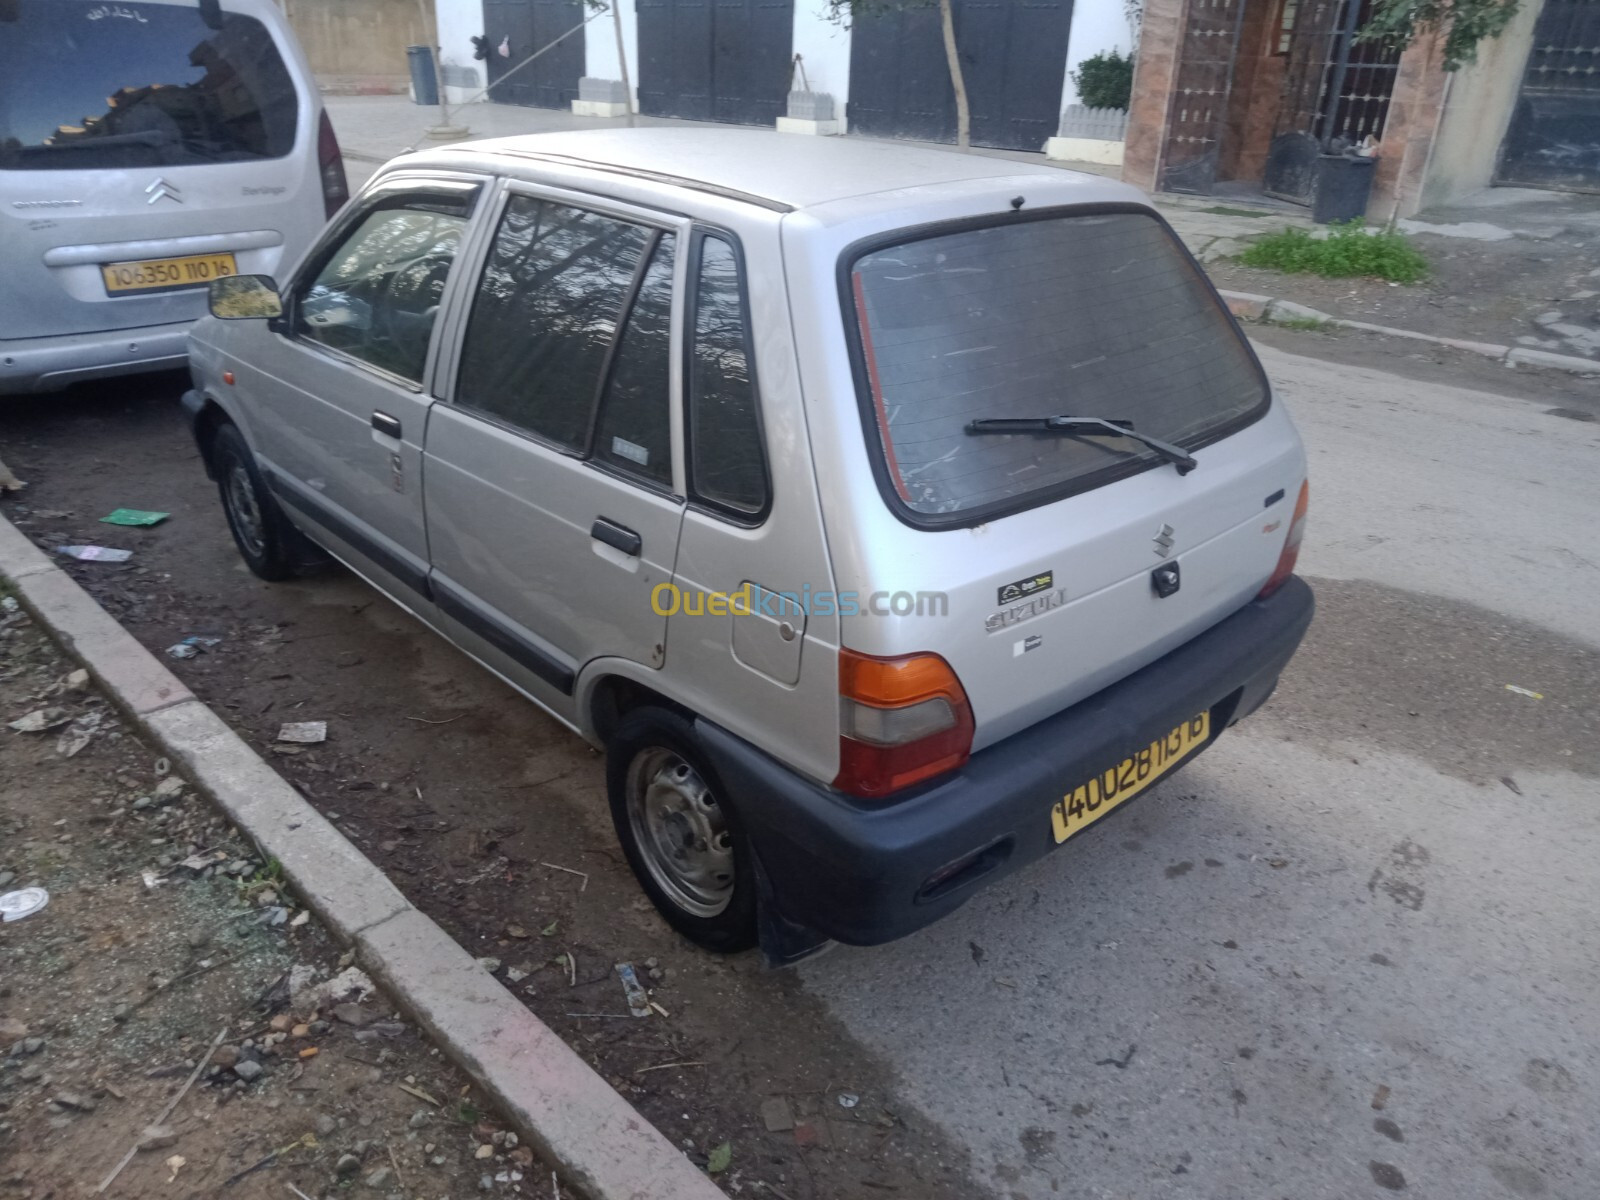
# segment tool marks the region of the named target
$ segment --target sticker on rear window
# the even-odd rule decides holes
[[[647,448],[638,444],[620,437],[612,437],[612,454],[643,466],[648,466],[650,455]]]
[[[1046,571],[1002,586],[998,590],[998,603],[1009,604],[1053,587],[1053,571]]]

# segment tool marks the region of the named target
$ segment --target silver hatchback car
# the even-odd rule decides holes
[[[319,549],[337,558],[604,751],[616,832],[643,887],[669,922],[702,946],[790,961],[832,940],[879,944],[940,918],[990,882],[1047,854],[1182,765],[1265,701],[1310,623],[1313,594],[1293,573],[1306,513],[1306,460],[1296,430],[1210,283],[1142,194],[1120,184],[1051,168],[902,146],[734,130],[615,130],[474,142],[393,160],[283,281],[241,276],[212,286],[213,314],[192,332],[188,412],[241,553],[259,576],[281,579]]]

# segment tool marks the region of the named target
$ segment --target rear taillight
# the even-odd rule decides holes
[[[1283,585],[1294,572],[1303,538],[1309,502],[1309,481],[1302,484],[1278,562],[1272,574],[1258,594],[1258,599],[1263,599],[1271,595]]]
[[[888,658],[875,657],[840,649],[840,771],[833,785],[844,792],[866,798],[879,798],[963,765],[970,755],[975,722],[966,695],[952,668],[938,655],[925,653]]]
[[[318,139],[318,154],[320,178],[325,204],[325,215],[330,219],[350,197],[348,184],[337,139],[327,112],[323,111],[320,117]]]

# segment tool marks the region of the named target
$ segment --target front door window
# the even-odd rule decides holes
[[[421,382],[429,341],[449,271],[458,249],[468,216],[461,201],[419,197],[387,201],[361,218],[302,288],[295,306],[296,334],[301,338],[330,348],[410,383]]]

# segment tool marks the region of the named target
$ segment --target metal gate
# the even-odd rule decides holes
[[[1381,138],[1398,68],[1399,52],[1357,39],[1356,34],[1370,17],[1372,0],[1301,0],[1290,37],[1289,56],[1262,187],[1268,195],[1306,205],[1312,201],[1319,156],[1362,142],[1367,136]]]
[[[578,82],[585,68],[585,30],[578,31],[518,70],[503,83],[496,82],[532,54],[581,23],[586,16],[582,0],[483,0],[484,28],[491,49],[486,64],[492,100],[503,103],[570,110],[571,102],[578,97]]]
[[[1516,108],[1502,147],[1495,181],[1499,183],[1583,191],[1600,191],[1600,0],[1547,0],[1537,24]]]
[[[773,125],[784,111],[789,88],[794,0],[637,0],[640,111],[649,115],[745,124]]]
[[[971,110],[971,140],[974,145],[1038,152],[1057,129],[1073,0],[953,0],[953,14],[956,38]],[[851,132],[950,143],[956,140],[957,120],[937,5],[880,10],[857,17],[852,28],[849,117]]]
[[[1158,185],[1160,190],[1209,195],[1215,181],[1245,0],[1192,0],[1186,19]]]

